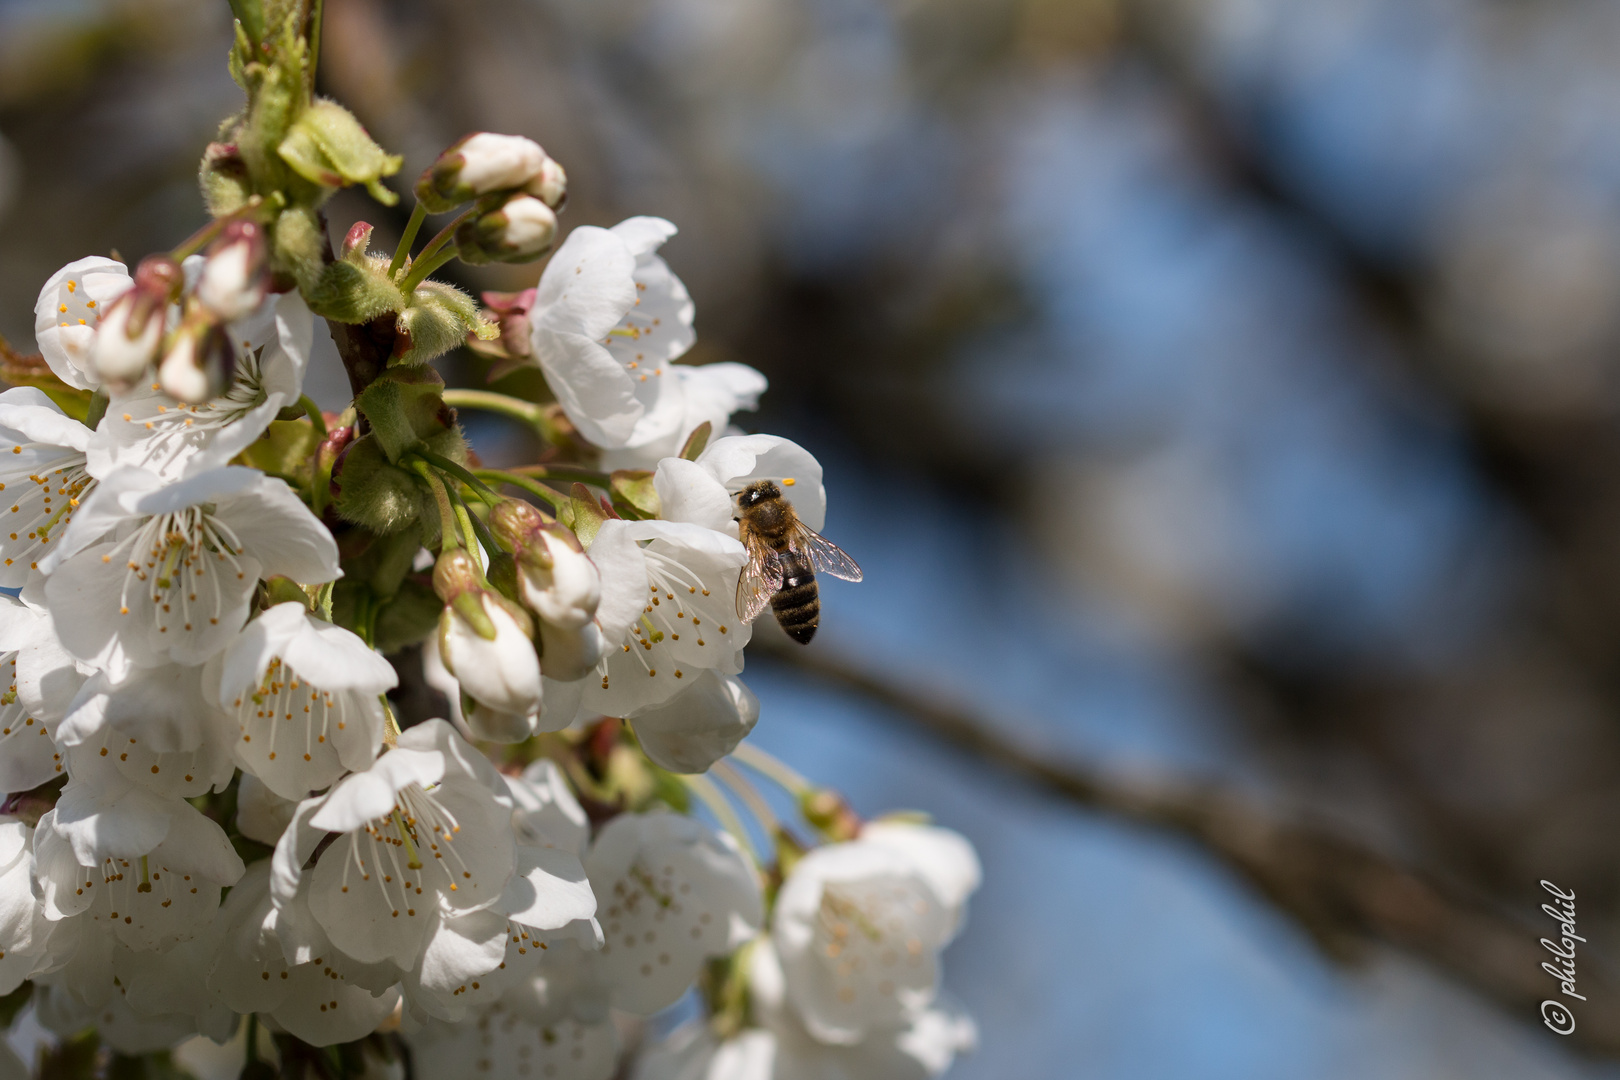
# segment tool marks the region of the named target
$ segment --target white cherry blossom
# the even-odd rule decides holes
[[[876,1029],[898,1027],[931,1006],[938,990],[938,953],[958,931],[964,897],[978,881],[978,864],[970,846],[953,834],[922,825],[896,825],[881,828],[875,837],[828,845],[810,852],[796,864],[779,892],[773,918],[772,941],[785,975],[786,997],[807,1029],[821,1042],[854,1045]]]
[[[46,555],[50,541],[59,540],[95,484],[86,467],[86,450],[91,440],[91,430],[67,415],[41,391],[32,387],[18,387],[0,393],[0,587],[14,588],[24,584]]]
[[[733,839],[689,817],[672,813],[618,815],[603,828],[586,858],[586,869],[602,906],[599,917],[606,941],[597,957],[599,978],[610,987],[613,1006],[645,1016],[674,1003],[685,993],[707,958],[729,952],[751,938],[762,920],[762,899],[756,872]]]
[[[124,263],[108,258],[93,256],[69,263],[50,277],[41,290],[35,309],[35,335],[38,346],[52,372],[70,386],[80,389],[97,389],[101,381],[91,361],[91,348],[102,314],[111,302],[132,286],[132,278]]]
[[[54,697],[75,692],[82,676],[56,645],[48,614],[9,596],[0,593],[0,775],[0,792],[28,791],[60,774],[65,766],[62,751],[53,738],[45,718],[60,719],[61,712],[47,713],[47,695],[40,691],[47,680],[53,683]],[[66,679],[51,678],[57,669],[65,669]]]
[[[613,1025],[605,1019],[591,1024],[570,1017],[539,1024],[505,1002],[497,1002],[458,1024],[436,1021],[421,1025],[408,1036],[413,1052],[413,1063],[420,1075],[437,1077],[552,1078],[571,1080],[606,1080],[616,1074],[618,1042]]]
[[[742,671],[742,651],[751,636],[751,628],[736,617],[735,592],[746,554],[737,539],[698,525],[657,520],[633,521],[605,520],[588,550],[602,574],[603,592],[597,618],[607,642],[607,654],[595,675],[586,678],[584,706],[595,713],[623,717],[673,698],[707,667],[729,675]]]
[[[855,1045],[824,1044],[811,1035],[784,1002],[783,974],[768,939],[751,946],[748,964],[750,1002],[756,1027],[747,1028],[728,1039],[720,1040],[706,1023],[688,1023],[645,1051],[632,1074],[635,1080],[931,1080],[946,1072],[957,1054],[972,1051],[978,1038],[972,1021],[955,1005],[937,1004],[896,1027],[874,1031]]]
[[[0,994],[9,994],[26,979],[49,965],[48,948],[51,924],[45,917],[43,903],[34,892],[33,829],[21,820],[0,819]]]
[[[63,643],[74,656],[119,677],[132,666],[155,666],[164,662],[199,663],[227,646],[244,623],[258,577],[282,574],[306,585],[333,580],[340,574],[335,540],[285,483],[255,470],[232,466],[208,471],[166,486],[150,473],[126,467],[109,475],[80,509],[56,553],[44,591]]]
[[[675,364],[666,369],[665,377],[676,380],[673,389],[666,386],[665,391],[679,406],[679,415],[672,407],[658,434],[633,445],[605,449],[602,455],[603,468],[611,469],[652,469],[663,459],[678,454],[693,431],[707,422],[714,433],[726,431],[735,412],[755,410],[768,384],[765,376],[755,369],[742,363],[724,361],[697,365]]]
[[[296,291],[267,297],[256,311],[229,325],[226,331],[236,355],[235,373],[223,394],[197,405],[187,404],[166,393],[155,379],[113,399],[88,446],[88,468],[93,475],[103,477],[122,467],[144,469],[168,481],[224,465],[262,435],[281,408],[298,403],[312,345],[313,317]]]
[[[655,252],[676,230],[670,222],[654,217],[635,217],[609,229],[587,226],[574,229],[543,272],[529,317],[533,352],[562,408],[587,440],[603,448],[642,444],[673,432],[684,418],[683,395],[672,376],[673,361],[692,347],[694,308],[686,288]]]
[[[56,933],[95,934],[94,925],[109,926],[119,939],[133,948],[165,949],[193,937],[211,921],[218,906],[220,889],[240,879],[244,867],[221,829],[183,800],[161,796],[121,783],[115,771],[86,769],[87,780],[71,780],[56,807],[41,818],[34,837],[34,852],[46,919],[70,921]]]
[[[410,728],[366,771],[342,779],[326,796],[306,801],[278,845],[272,886],[278,911],[287,912],[302,890],[318,930],[338,949],[361,963],[389,962],[406,972],[414,968],[438,926],[440,914],[452,917],[496,906],[514,871],[515,857],[510,804],[493,766],[440,719]],[[303,867],[327,833],[336,834],[311,870]],[[303,941],[284,935],[281,943],[292,960]]]
[[[812,530],[821,531],[825,522],[826,498],[820,463],[803,448],[784,438],[768,435],[727,436],[712,442],[694,462],[671,456],[659,462],[653,483],[660,496],[663,515],[668,520],[690,522],[736,536],[733,497],[756,480],[771,480],[776,482],[802,522]]]
[[[295,601],[276,605],[249,623],[223,653],[210,689],[221,707],[234,719],[240,735],[231,741],[236,761],[283,798],[298,800],[327,787],[346,771],[362,771],[370,765],[382,743],[385,721],[380,695],[398,684],[393,667],[350,631],[312,617],[303,605]]]
[[[375,992],[353,977],[370,982],[369,973],[332,947],[302,963],[288,964],[277,934],[277,913],[270,890],[271,860],[261,860],[250,866],[220,908],[221,946],[205,979],[233,1011],[265,1013],[288,1032],[316,1046],[351,1041],[372,1032],[395,1008],[401,996],[396,986]]]
[[[186,798],[202,795],[212,788],[224,790],[234,771],[230,755],[231,736],[225,717],[204,691],[201,668],[170,665],[158,668],[132,668],[121,681],[100,672],[87,681],[73,700],[63,721],[53,726],[55,738],[67,754],[70,773],[77,778],[92,764],[114,768],[126,781],[163,794]]]
[[[654,763],[675,773],[700,773],[731,752],[752,730],[760,715],[759,700],[738,677],[709,669],[699,672],[692,684],[665,702],[638,710],[627,717],[643,750]]]

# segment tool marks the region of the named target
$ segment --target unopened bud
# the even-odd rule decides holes
[[[578,630],[592,623],[601,598],[601,577],[594,563],[588,558],[575,534],[556,522],[547,522],[533,506],[518,500],[504,500],[490,511],[490,528],[501,542],[512,546],[518,577],[519,596],[544,624],[567,630]]]
[[[340,256],[346,260],[356,255],[364,256],[367,252],[374,227],[369,223],[362,221],[357,221],[350,227],[341,245]]]
[[[530,195],[518,195],[468,219],[456,230],[455,239],[460,259],[471,264],[494,262],[525,262],[538,258],[550,250],[556,236],[557,220],[553,210],[539,199]]]
[[[224,216],[235,212],[246,204],[251,195],[252,185],[251,175],[237,145],[230,143],[213,142],[207,148],[200,167],[199,179],[206,206],[214,216]]]
[[[499,337],[496,341],[485,342],[474,334],[469,334],[468,346],[474,350],[512,364],[527,360],[532,354],[530,313],[538,290],[531,288],[514,293],[485,292],[481,295],[485,306],[485,315],[499,327]],[[492,372],[491,379],[499,377]]]
[[[263,230],[256,222],[236,220],[228,223],[210,249],[196,286],[196,295],[199,301],[223,321],[230,322],[249,314],[263,302],[269,291],[269,253]]]
[[[476,563],[464,550],[452,549],[441,554],[434,568],[434,588],[447,604],[440,617],[438,644],[443,665],[460,681],[462,691],[478,708],[508,717],[531,718],[539,712],[542,695],[540,664],[534,647],[532,621],[524,610],[480,584]],[[527,730],[532,731],[532,719],[527,719]]]
[[[121,295],[102,316],[92,351],[95,368],[114,391],[125,389],[136,381],[156,359],[163,333],[169,304],[178,298],[184,274],[178,264],[166,256],[152,256],[142,261],[135,273],[133,287]]]
[[[478,567],[470,554],[459,548],[451,548],[443,552],[436,561],[433,572],[433,586],[437,595],[448,604],[453,602],[464,593],[481,590],[482,586]]]
[[[446,211],[486,194],[516,190],[533,183],[548,191],[565,192],[565,178],[560,166],[556,166],[537,143],[524,137],[481,132],[466,137],[453,144],[421,175],[414,189],[417,197],[427,211],[434,213]],[[530,192],[544,198],[540,190]]]
[[[164,353],[158,372],[159,383],[165,393],[188,404],[200,404],[221,393],[234,372],[234,353],[223,323],[199,303],[192,306]]]
[[[538,198],[554,210],[560,209],[566,200],[567,194],[566,174],[561,164],[548,157],[540,172],[524,185],[525,192]]]

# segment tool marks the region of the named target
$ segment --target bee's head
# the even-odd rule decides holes
[[[740,507],[746,509],[768,499],[781,497],[781,489],[771,480],[761,480],[749,484],[737,497],[737,502]]]

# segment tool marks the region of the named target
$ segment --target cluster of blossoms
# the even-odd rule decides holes
[[[567,185],[562,168],[529,139],[480,132],[452,146],[420,178],[412,223],[394,256],[373,254],[362,222],[333,254],[309,243],[324,198],[350,182],[392,199],[378,181],[398,168],[339,106],[308,94],[308,45],[291,19],[284,28],[241,25],[233,67],[250,103],[202,162],[213,225],[131,273],[116,259],[82,258],[50,277],[38,297],[36,377],[0,398],[0,658],[7,675],[0,715],[0,995],[28,994],[39,1022],[66,1039],[88,1029],[116,1053],[136,1055],[259,1029],[288,1076],[305,1048],[357,1043],[385,1058],[405,1040],[417,1075],[596,1078],[924,1077],[939,1074],[974,1038],[972,1023],[938,996],[938,954],[957,931],[980,871],[971,847],[957,835],[907,818],[863,823],[840,801],[743,743],[760,711],[740,676],[751,629],[736,608],[748,554],[734,516],[736,494],[761,479],[788,490],[803,524],[817,530],[826,514],[820,464],[795,443],[730,427],[766,387],[744,364],[677,364],[694,343],[694,304],[658,251],[675,227],[657,217],[571,230],[531,291],[472,299],[426,276],[449,260],[526,262],[551,251]],[[456,408],[489,408],[523,420],[548,444],[540,464],[508,470],[483,469],[457,425]],[[493,377],[537,368],[551,400],[447,389],[427,362],[464,342],[495,359]],[[356,398],[342,414],[322,413],[301,390],[319,320],[337,340]],[[704,1014],[664,1037],[626,1041],[627,1017],[650,1016],[684,998],[697,984]],[[807,827],[796,834],[776,821],[731,754],[797,798]],[[444,692],[446,718],[403,717],[391,699],[402,677]],[[413,257],[415,233],[428,213],[462,211]],[[756,814],[763,854],[721,784]]]

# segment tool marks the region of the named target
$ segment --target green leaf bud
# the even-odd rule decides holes
[[[469,333],[485,340],[499,335],[499,327],[487,318],[472,297],[451,285],[434,281],[425,281],[415,289],[407,307],[402,310],[396,323],[395,347],[389,365],[420,365],[464,344]]]
[[[318,99],[298,116],[276,150],[280,158],[300,176],[324,188],[334,189],[351,184],[363,184],[374,198],[385,205],[394,206],[399,197],[380,184],[380,178],[397,173],[404,158],[383,151],[348,110],[328,99]]]

